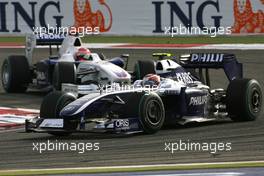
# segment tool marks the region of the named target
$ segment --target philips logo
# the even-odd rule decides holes
[[[191,58],[191,62],[198,62],[211,63],[222,62],[224,57],[224,54],[192,54]]]
[[[207,101],[207,95],[203,95],[205,96],[201,96],[191,97],[190,99],[189,106],[197,106],[205,104]]]

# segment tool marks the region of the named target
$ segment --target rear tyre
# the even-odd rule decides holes
[[[151,94],[146,94],[141,98],[139,106],[139,119],[144,132],[147,134],[151,134],[155,133],[161,129],[164,123],[165,117],[165,111],[163,103],[160,97],[155,93],[149,93]]]
[[[10,56],[6,59],[4,61],[2,65],[2,74],[1,72],[2,80],[2,85],[6,92],[11,93],[22,93],[26,91],[30,80],[30,70],[28,62],[26,57],[17,55],[18,56],[13,55],[15,56]]]
[[[42,102],[40,109],[40,117],[45,119],[46,118],[57,118],[61,117],[59,115],[61,110],[70,103],[76,100],[76,97],[73,95],[69,93],[60,92],[58,91],[54,91],[56,92],[52,92],[45,97]],[[64,125],[67,126],[67,130],[72,131],[70,130],[75,130],[77,127],[78,123],[74,122],[70,122],[66,124],[66,122],[64,122]],[[50,132],[48,133],[57,136],[67,136],[71,134],[71,132]]]
[[[135,65],[134,72],[136,80],[143,79],[143,77],[147,75],[148,74],[154,74],[156,73],[155,68],[155,66],[154,61],[150,60],[139,60]]]
[[[233,121],[252,121],[256,119],[260,114],[262,106],[262,93],[261,88],[259,84],[256,80],[252,79],[236,79],[232,81],[231,81],[227,89],[227,98],[226,96],[227,103],[227,111],[230,117]]]
[[[76,80],[76,67],[74,63],[68,62],[58,62],[55,67],[54,69],[53,78],[53,86],[55,90],[61,90],[61,87],[62,83],[68,83],[75,84]]]

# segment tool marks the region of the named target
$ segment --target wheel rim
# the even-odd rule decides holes
[[[162,119],[161,108],[159,104],[156,100],[150,100],[148,103],[146,108],[147,120],[150,124],[155,126],[155,125],[159,124]]]
[[[9,81],[10,75],[8,67],[8,64],[5,63],[3,66],[2,71],[2,78],[3,84],[6,88],[6,84],[7,85]]]
[[[251,105],[254,113],[255,111],[255,113],[259,112],[261,104],[261,100],[260,93],[257,89],[255,89],[252,94],[251,101]]]

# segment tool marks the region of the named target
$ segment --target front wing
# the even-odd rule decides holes
[[[133,133],[138,133],[143,131],[139,122],[138,118],[116,119],[94,119],[84,122],[79,122],[75,129],[71,128],[69,128],[71,122],[67,121],[64,119],[45,119],[38,117],[28,120],[26,120],[25,127],[25,131],[28,132],[41,132],[45,133],[54,132],[64,132],[79,133],[100,132],[122,133],[128,134]]]

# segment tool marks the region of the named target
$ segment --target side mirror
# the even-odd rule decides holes
[[[123,54],[119,57],[128,59],[130,55],[128,54]]]
[[[124,69],[127,70],[129,58],[130,55],[128,54],[121,54],[121,56],[119,57],[126,59],[125,61],[126,63]]]
[[[106,58],[106,56],[102,53],[100,53],[97,55],[101,58],[99,59],[105,60]]]

